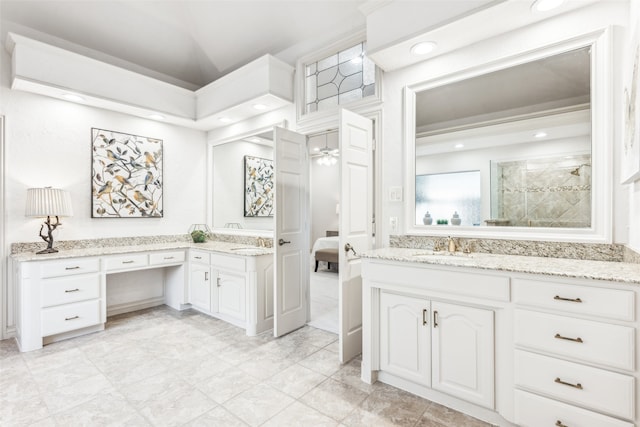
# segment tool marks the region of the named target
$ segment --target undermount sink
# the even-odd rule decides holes
[[[265,248],[257,247],[240,247],[238,248],[231,248],[231,252],[232,251],[236,253],[258,253],[263,252],[267,253]]]
[[[474,255],[460,252],[439,252],[427,251],[425,252],[419,252],[412,255],[413,257],[418,258],[438,260],[457,260],[455,261],[469,260],[473,258]]]

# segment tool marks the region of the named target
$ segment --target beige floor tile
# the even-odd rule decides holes
[[[338,422],[326,416],[304,404],[299,402],[295,402],[286,408],[262,425],[264,427],[280,427],[284,426],[291,427],[307,427],[311,426],[316,427],[333,427],[338,426]]]
[[[26,426],[34,423],[49,417],[50,413],[40,395],[29,397],[24,397],[19,395],[10,400],[0,399],[0,425],[5,426]]]
[[[266,384],[260,384],[249,389],[226,402],[222,405],[229,411],[251,426],[256,426],[260,425],[294,402],[294,399]]]
[[[54,389],[67,386],[94,376],[101,374],[94,364],[87,359],[84,355],[80,357],[69,359],[67,364],[53,367],[41,366],[31,369],[32,377],[42,391]]]
[[[361,359],[357,359],[342,365],[339,371],[338,371],[330,377],[342,382],[350,385],[366,393],[370,393],[374,390],[374,386],[366,383],[361,380]]]
[[[492,425],[482,421],[441,405],[434,402],[425,401],[426,403],[426,408],[417,426],[431,426],[433,421],[441,423],[447,426],[483,427],[487,427]]]
[[[111,381],[115,384],[131,384],[158,374],[167,370],[166,366],[156,359],[149,353],[139,346],[130,345],[116,348],[110,353],[101,357],[92,357],[92,360],[98,369]]]
[[[102,373],[97,375],[90,377],[67,386],[53,389],[44,389],[42,395],[47,406],[52,414],[58,413],[93,399],[100,396],[115,392],[115,389]]]
[[[185,427],[210,427],[214,426],[235,427],[245,427],[249,425],[242,421],[224,408],[219,406],[185,425]]]
[[[295,398],[300,397],[327,379],[327,377],[321,374],[297,364],[295,364],[270,378],[266,383],[279,390]]]
[[[253,355],[250,359],[238,365],[238,368],[247,373],[261,380],[265,380],[282,371],[291,365],[292,362],[287,359],[283,359],[277,355],[262,351],[257,351],[252,353]]]
[[[217,403],[222,403],[260,383],[258,379],[238,369],[230,369],[219,374],[214,375],[197,383],[195,387],[199,390],[203,392]]]
[[[179,426],[196,418],[214,408],[217,405],[203,393],[196,389],[189,388],[183,391],[172,389],[160,399],[149,400],[138,406],[136,406],[139,412],[149,420],[154,426]]]
[[[374,385],[374,389],[371,393],[361,404],[357,411],[343,422],[348,425],[363,425],[357,419],[366,420],[370,418],[385,420],[386,424],[401,426],[414,426],[425,410],[427,404],[426,400],[414,395],[387,385]]]
[[[205,378],[209,378],[234,368],[229,363],[225,362],[214,356],[208,354],[197,359],[186,362],[180,362],[168,366],[169,370],[175,375],[190,384],[195,385],[199,383]]]
[[[130,427],[147,426],[152,425],[143,417],[125,400],[123,396],[116,394],[106,394],[65,411],[54,416],[56,423],[60,426],[70,427],[79,426],[125,426]]]
[[[332,379],[328,379],[298,400],[302,402],[339,422],[346,417],[367,398],[367,394],[351,386]]]
[[[322,349],[301,360],[298,363],[303,366],[327,376],[331,376],[340,370],[342,367],[336,354]]]

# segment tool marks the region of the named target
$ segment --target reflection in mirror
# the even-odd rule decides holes
[[[415,224],[423,225],[428,210],[435,226],[439,217],[450,220],[456,210],[464,226],[496,226],[587,228],[591,226],[592,185],[591,178],[591,47],[587,46],[545,58],[470,78],[416,92],[415,158],[416,190]],[[469,208],[469,185],[458,187],[451,182],[434,184],[431,189],[424,190],[425,177],[452,177],[467,171],[477,171],[478,204]]]
[[[245,181],[245,155],[263,159],[273,160],[273,131],[268,131],[261,134],[214,146],[212,150],[213,161],[212,178],[213,227],[217,229],[226,228],[230,230],[235,229],[264,230],[273,230],[273,217],[258,216],[250,217],[245,217],[245,191],[244,187]]]

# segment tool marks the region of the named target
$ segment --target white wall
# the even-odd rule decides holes
[[[244,155],[253,156],[273,160],[273,147],[244,141],[235,141],[213,147],[213,168],[212,172],[213,204],[213,227],[222,228],[227,223],[239,223],[244,229],[273,230],[274,225],[273,217],[244,217]]]
[[[604,2],[589,6],[507,34],[476,43],[472,46],[426,60],[418,64],[385,74],[383,83],[384,95],[383,138],[382,156],[384,160],[382,186],[382,194],[386,194],[391,186],[405,186],[404,178],[405,156],[403,136],[403,87],[448,75],[454,72],[493,62],[509,56],[547,46],[612,25],[618,26],[614,32],[613,55],[615,73],[612,83],[614,95],[613,127],[615,132],[614,143],[613,178],[613,236],[614,242],[625,243],[628,238],[627,226],[628,222],[627,193],[619,184],[620,140],[621,130],[620,119],[620,101],[621,91],[619,81],[621,54],[618,41],[620,29],[625,26],[628,16],[622,3],[610,3]],[[387,242],[389,234],[389,217],[397,217],[401,219],[400,231],[406,229],[404,208],[404,204],[386,202],[383,211],[384,217],[379,219],[383,225],[382,241]],[[412,198],[413,194],[404,194],[405,200]]]
[[[2,72],[0,88],[0,114],[5,114],[6,169],[6,202],[7,206],[6,227],[6,242],[42,241],[37,234],[42,220],[34,218],[25,218],[24,213],[27,187],[53,186],[68,190],[71,194],[74,217],[61,219],[64,225],[57,230],[57,240],[82,239],[109,237],[160,235],[186,233],[191,223],[204,223],[206,214],[204,196],[206,169],[206,132],[193,130],[24,92],[10,90],[10,56],[2,50]],[[164,217],[156,219],[91,219],[91,127],[163,139],[164,165]]]

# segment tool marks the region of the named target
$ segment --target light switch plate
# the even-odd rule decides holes
[[[389,201],[394,202],[401,202],[403,199],[403,187],[397,186],[393,186],[395,187],[389,187]]]

